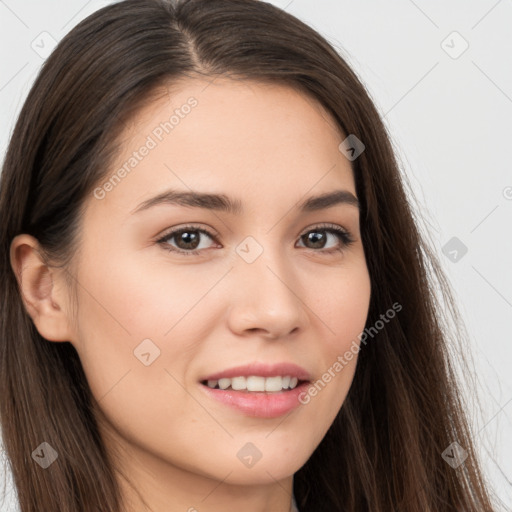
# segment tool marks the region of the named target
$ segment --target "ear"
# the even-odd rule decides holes
[[[18,282],[24,305],[41,336],[50,341],[70,341],[72,333],[69,327],[68,308],[66,288],[62,275],[47,265],[42,257],[42,251],[37,239],[27,234],[17,235],[12,241],[10,248],[10,261]]]

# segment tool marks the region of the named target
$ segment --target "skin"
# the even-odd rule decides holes
[[[370,281],[359,229],[359,209],[347,203],[301,214],[294,205],[307,197],[342,188],[357,196],[350,163],[337,147],[345,137],[318,102],[286,86],[222,79],[210,83],[190,78],[140,111],[124,133],[122,149],[108,177],[141,147],[155,128],[193,95],[199,104],[118,184],[100,200],[92,195],[86,201],[80,236],[80,249],[74,255],[72,274],[78,282],[76,318],[73,314],[72,291],[66,285],[64,271],[47,267],[39,256],[37,240],[26,234],[15,237],[11,246],[11,263],[19,277],[24,303],[40,334],[51,342],[72,342],[78,353],[94,396],[105,419],[100,428],[109,450],[155,512],[184,511],[218,512],[232,510],[289,512],[294,473],[305,463],[324,436],[343,403],[352,382],[357,355],[308,403],[279,418],[256,418],[245,415],[205,396],[199,380],[206,375],[237,365],[255,362],[294,362],[310,372],[315,382],[345,353],[364,328],[370,300]],[[137,205],[169,188],[221,193],[241,200],[244,210],[240,215],[164,203],[134,214]],[[216,235],[214,239],[201,235],[200,255],[174,254],[155,241],[171,229],[191,223]],[[249,265],[235,249],[249,235],[264,249],[261,255]],[[160,356],[146,367],[133,352],[148,337],[160,350]],[[346,248],[336,235],[314,229],[321,223],[332,223],[348,231],[355,241]],[[236,455],[248,441],[262,453],[261,459],[248,469]],[[143,510],[138,498],[120,478],[128,510]],[[312,231],[326,234],[324,245],[314,245],[300,236]],[[167,238],[167,246],[187,248],[175,238]],[[325,252],[339,246],[341,251]]]

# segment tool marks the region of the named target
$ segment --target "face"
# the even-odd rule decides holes
[[[339,367],[340,357],[352,348],[364,328],[370,300],[370,282],[360,235],[355,186],[350,163],[337,147],[345,138],[327,112],[313,100],[285,86],[219,79],[212,83],[190,80],[143,109],[124,134],[122,152],[85,204],[80,249],[76,256],[76,277],[79,282],[77,320],[72,342],[77,349],[93,394],[108,422],[109,433],[149,475],[164,471],[186,488],[192,475],[237,484],[263,484],[290,477],[306,462],[325,434],[342,405],[353,379],[357,355]],[[310,198],[340,192],[329,201]],[[308,391],[316,381],[316,393]]]

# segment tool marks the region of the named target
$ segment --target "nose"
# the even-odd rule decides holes
[[[284,255],[271,256],[270,251],[266,250],[254,262],[248,263],[241,259],[236,262],[235,267],[231,273],[232,285],[230,296],[231,305],[228,316],[229,325],[231,330],[238,335],[245,336],[250,333],[256,333],[268,339],[284,338],[305,329],[308,324],[308,319],[305,290],[301,288],[301,281],[297,276],[288,262],[284,261]]]

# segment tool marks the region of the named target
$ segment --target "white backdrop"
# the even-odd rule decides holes
[[[512,179],[510,152],[512,144],[512,2],[499,0],[472,1],[412,0],[371,1],[327,0],[272,0],[275,4],[300,18],[324,35],[347,59],[365,84],[385,120],[416,196],[420,215],[427,225],[454,290],[471,337],[468,349],[472,353],[481,385],[480,394],[485,410],[472,412],[476,437],[490,485],[511,512],[512,506],[512,347],[510,331],[512,316]],[[110,2],[101,0],[0,0],[0,116],[0,153],[3,157],[16,116],[44,59],[54,44],[84,17]],[[0,471],[0,492],[1,511],[17,511],[9,473]]]

